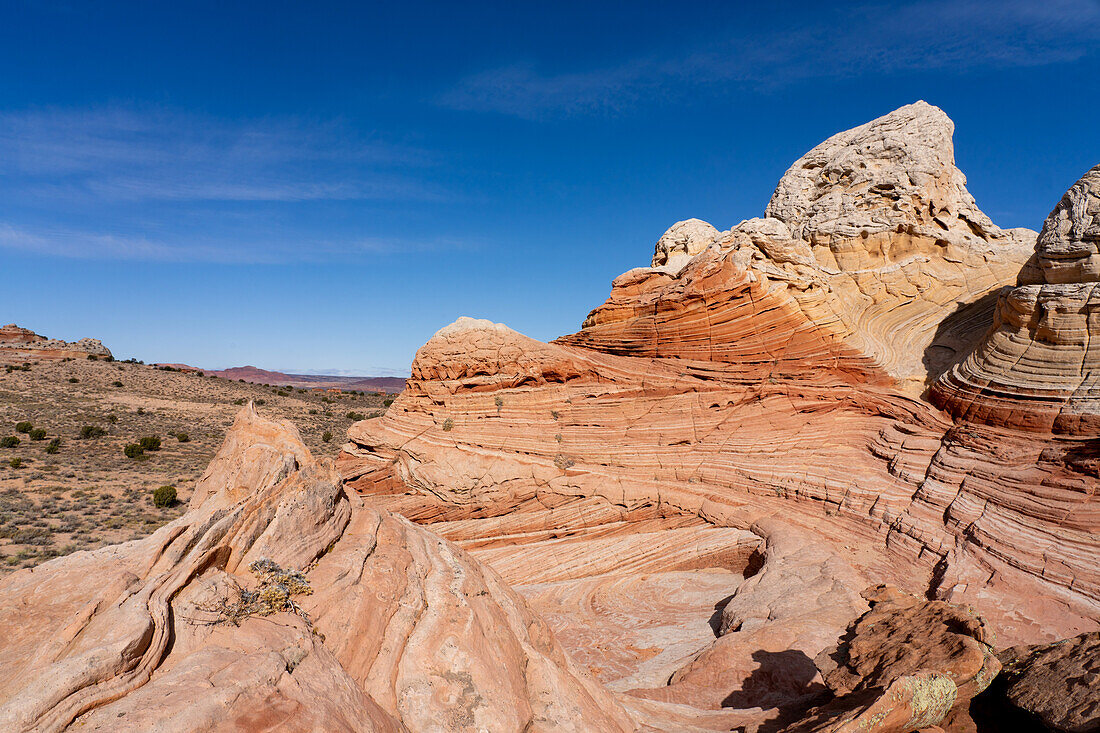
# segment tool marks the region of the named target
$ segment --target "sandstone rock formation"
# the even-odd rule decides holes
[[[65,557],[7,576],[0,588],[0,729],[7,731],[100,730],[104,731],[311,730],[339,731],[564,730],[634,730],[634,722],[613,696],[573,666],[544,624],[512,589],[461,550],[395,515],[366,506],[358,496],[345,492],[329,464],[314,460],[291,427],[260,419],[249,405],[242,412],[202,483],[201,497],[187,514],[145,539]],[[276,584],[264,568],[286,569]]]
[[[1021,273],[1018,287],[1005,290],[999,301],[992,330],[975,351],[941,378],[933,392],[933,400],[954,414],[970,421],[1077,436],[1100,436],[1100,348],[1092,344],[1092,336],[1100,334],[1100,295],[1096,292],[1100,277],[1100,166],[1096,166],[1075,183],[1049,215],[1037,240],[1034,256]]]
[[[1091,194],[1072,195],[1035,250],[1032,233],[1000,230],[977,208],[953,162],[950,119],[919,102],[826,141],[798,161],[782,179],[765,214],[722,233],[697,219],[678,223],[660,239],[650,267],[627,271],[578,333],[544,344],[491,321],[463,318],[441,329],[416,355],[406,388],[383,417],[353,424],[334,468],[310,455],[291,428],[243,411],[197,489],[188,513],[145,540],[56,560],[0,581],[0,657],[0,729],[144,730],[166,723],[172,729],[741,731],[971,730],[970,705],[1007,660],[1012,703],[1057,725],[1089,720],[1096,703],[1092,659],[1100,617],[1100,449],[1085,419],[1049,426],[974,419],[981,411],[942,412],[922,392],[949,367],[932,396],[964,369],[958,362],[989,331],[999,290],[1050,269],[1077,279],[1089,272]],[[995,645],[1045,644],[1074,635],[1077,639],[1027,655],[995,656]],[[1079,675],[1087,684],[1053,691],[1056,675]],[[1026,407],[1045,398],[1021,391],[1015,397]]]
[[[762,219],[750,219],[721,234],[699,219],[677,223],[658,241],[651,268],[633,269],[615,281],[609,301],[589,314],[582,331],[560,342],[620,354],[732,362],[765,374],[775,366],[809,368],[820,363],[862,373],[884,371],[915,395],[983,336],[998,287],[1013,280],[1033,249],[1035,233],[1025,229],[1001,230],[977,207],[954,163],[952,122],[940,109],[919,101],[852,130],[835,135],[796,161],[781,180]]]
[[[856,724],[863,730],[908,731],[949,721],[948,729],[974,726],[967,716],[971,699],[986,689],[1002,667],[994,652],[995,635],[973,609],[937,601],[924,600],[881,584],[864,592],[872,608],[851,625],[836,647],[823,650],[815,659],[827,685],[837,698],[809,715],[797,728],[808,730],[828,730]]]
[[[920,102],[828,140],[794,165],[781,182],[765,215],[719,233],[696,219],[674,225],[657,243],[651,267],[632,269],[615,280],[609,300],[591,313],[580,332],[545,344],[488,321],[463,319],[439,331],[417,354],[407,388],[383,418],[354,424],[337,464],[349,485],[381,505],[452,539],[499,572],[551,621],[565,648],[655,729],[772,729],[791,724],[829,693],[813,661],[863,609],[859,590],[883,581],[935,602],[978,607],[1003,644],[1048,641],[1100,628],[1100,450],[1088,434],[1037,435],[997,424],[957,423],[921,396],[927,385],[977,344],[992,324],[998,291],[1016,281],[1035,248],[1034,232],[999,229],[977,208],[953,162],[950,119]],[[852,720],[895,715],[897,728],[943,717],[977,688],[941,670],[913,670],[877,683]],[[684,619],[703,612],[710,592],[711,634],[627,634],[616,627],[662,628],[656,615]],[[683,604],[651,600],[655,588],[689,588]],[[913,705],[883,709],[884,691]],[[929,692],[946,706],[927,705]]]
[[[14,363],[28,358],[52,360],[67,358],[85,358],[89,355],[111,359],[111,352],[97,339],[85,338],[75,342],[67,342],[60,340],[47,338],[13,324],[0,327],[0,363]]]
[[[1005,668],[990,691],[1009,705],[1008,719],[1037,719],[1050,730],[1082,733],[1100,729],[1100,702],[1097,698],[1097,691],[1100,687],[1100,632],[1092,632],[1051,644],[1010,648],[999,654]]]

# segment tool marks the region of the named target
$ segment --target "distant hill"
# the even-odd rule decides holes
[[[344,390],[356,390],[394,393],[402,391],[405,386],[405,378],[397,377],[368,377],[354,376],[290,374],[262,369],[250,365],[222,370],[206,370],[205,374],[213,374],[225,378],[253,383],[308,388],[336,388]],[[186,365],[172,365],[178,368]]]

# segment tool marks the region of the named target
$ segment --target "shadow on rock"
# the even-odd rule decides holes
[[[822,698],[828,695],[826,687],[819,681],[818,670],[813,661],[805,653],[795,650],[775,652],[760,650],[752,653],[752,659],[760,664],[745,681],[741,689],[730,694],[721,702],[724,708],[776,708],[780,715],[759,727],[759,733],[775,733],[800,718],[808,708],[821,702]]]

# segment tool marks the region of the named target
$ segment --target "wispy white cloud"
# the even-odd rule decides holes
[[[689,53],[637,57],[609,67],[564,74],[540,74],[532,65],[512,65],[469,76],[439,98],[439,104],[458,109],[497,112],[530,118],[564,114],[615,113],[655,97],[672,103],[707,86],[739,84],[770,88],[803,79],[856,77],[935,69],[972,70],[1036,66],[1077,60],[1095,54],[1100,40],[1100,0],[936,0],[931,2],[834,7],[824,4],[826,15],[815,14],[804,26],[742,29],[725,35],[724,40],[701,44]]]
[[[94,259],[169,262],[195,262],[237,264],[331,263],[364,255],[382,256],[476,249],[481,245],[476,241],[451,238],[356,238],[343,240],[289,239],[285,235],[261,236],[245,243],[237,239],[203,237],[172,241],[135,235],[50,227],[28,227],[0,222],[0,250],[72,259]]]
[[[444,194],[405,172],[429,163],[425,152],[364,137],[335,121],[318,122],[291,118],[232,121],[176,111],[105,108],[88,110],[54,109],[0,112],[0,187],[16,186],[27,195],[70,197],[90,201],[182,201],[277,202],[372,199],[433,199]]]

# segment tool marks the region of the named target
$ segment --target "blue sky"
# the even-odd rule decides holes
[[[695,216],[724,229],[762,212],[777,180],[797,157],[828,136],[920,98],[940,106],[956,121],[956,157],[980,206],[1001,226],[1038,226],[1067,187],[1100,159],[1100,0],[828,4],[704,2],[417,3],[169,2],[63,3],[0,0],[0,318],[60,338],[100,337],[120,357],[221,367],[250,363],[267,368],[403,375],[418,346],[459,315],[491,318],[542,340],[573,331],[605,297],[615,274],[648,262],[654,241],[674,221]]]

